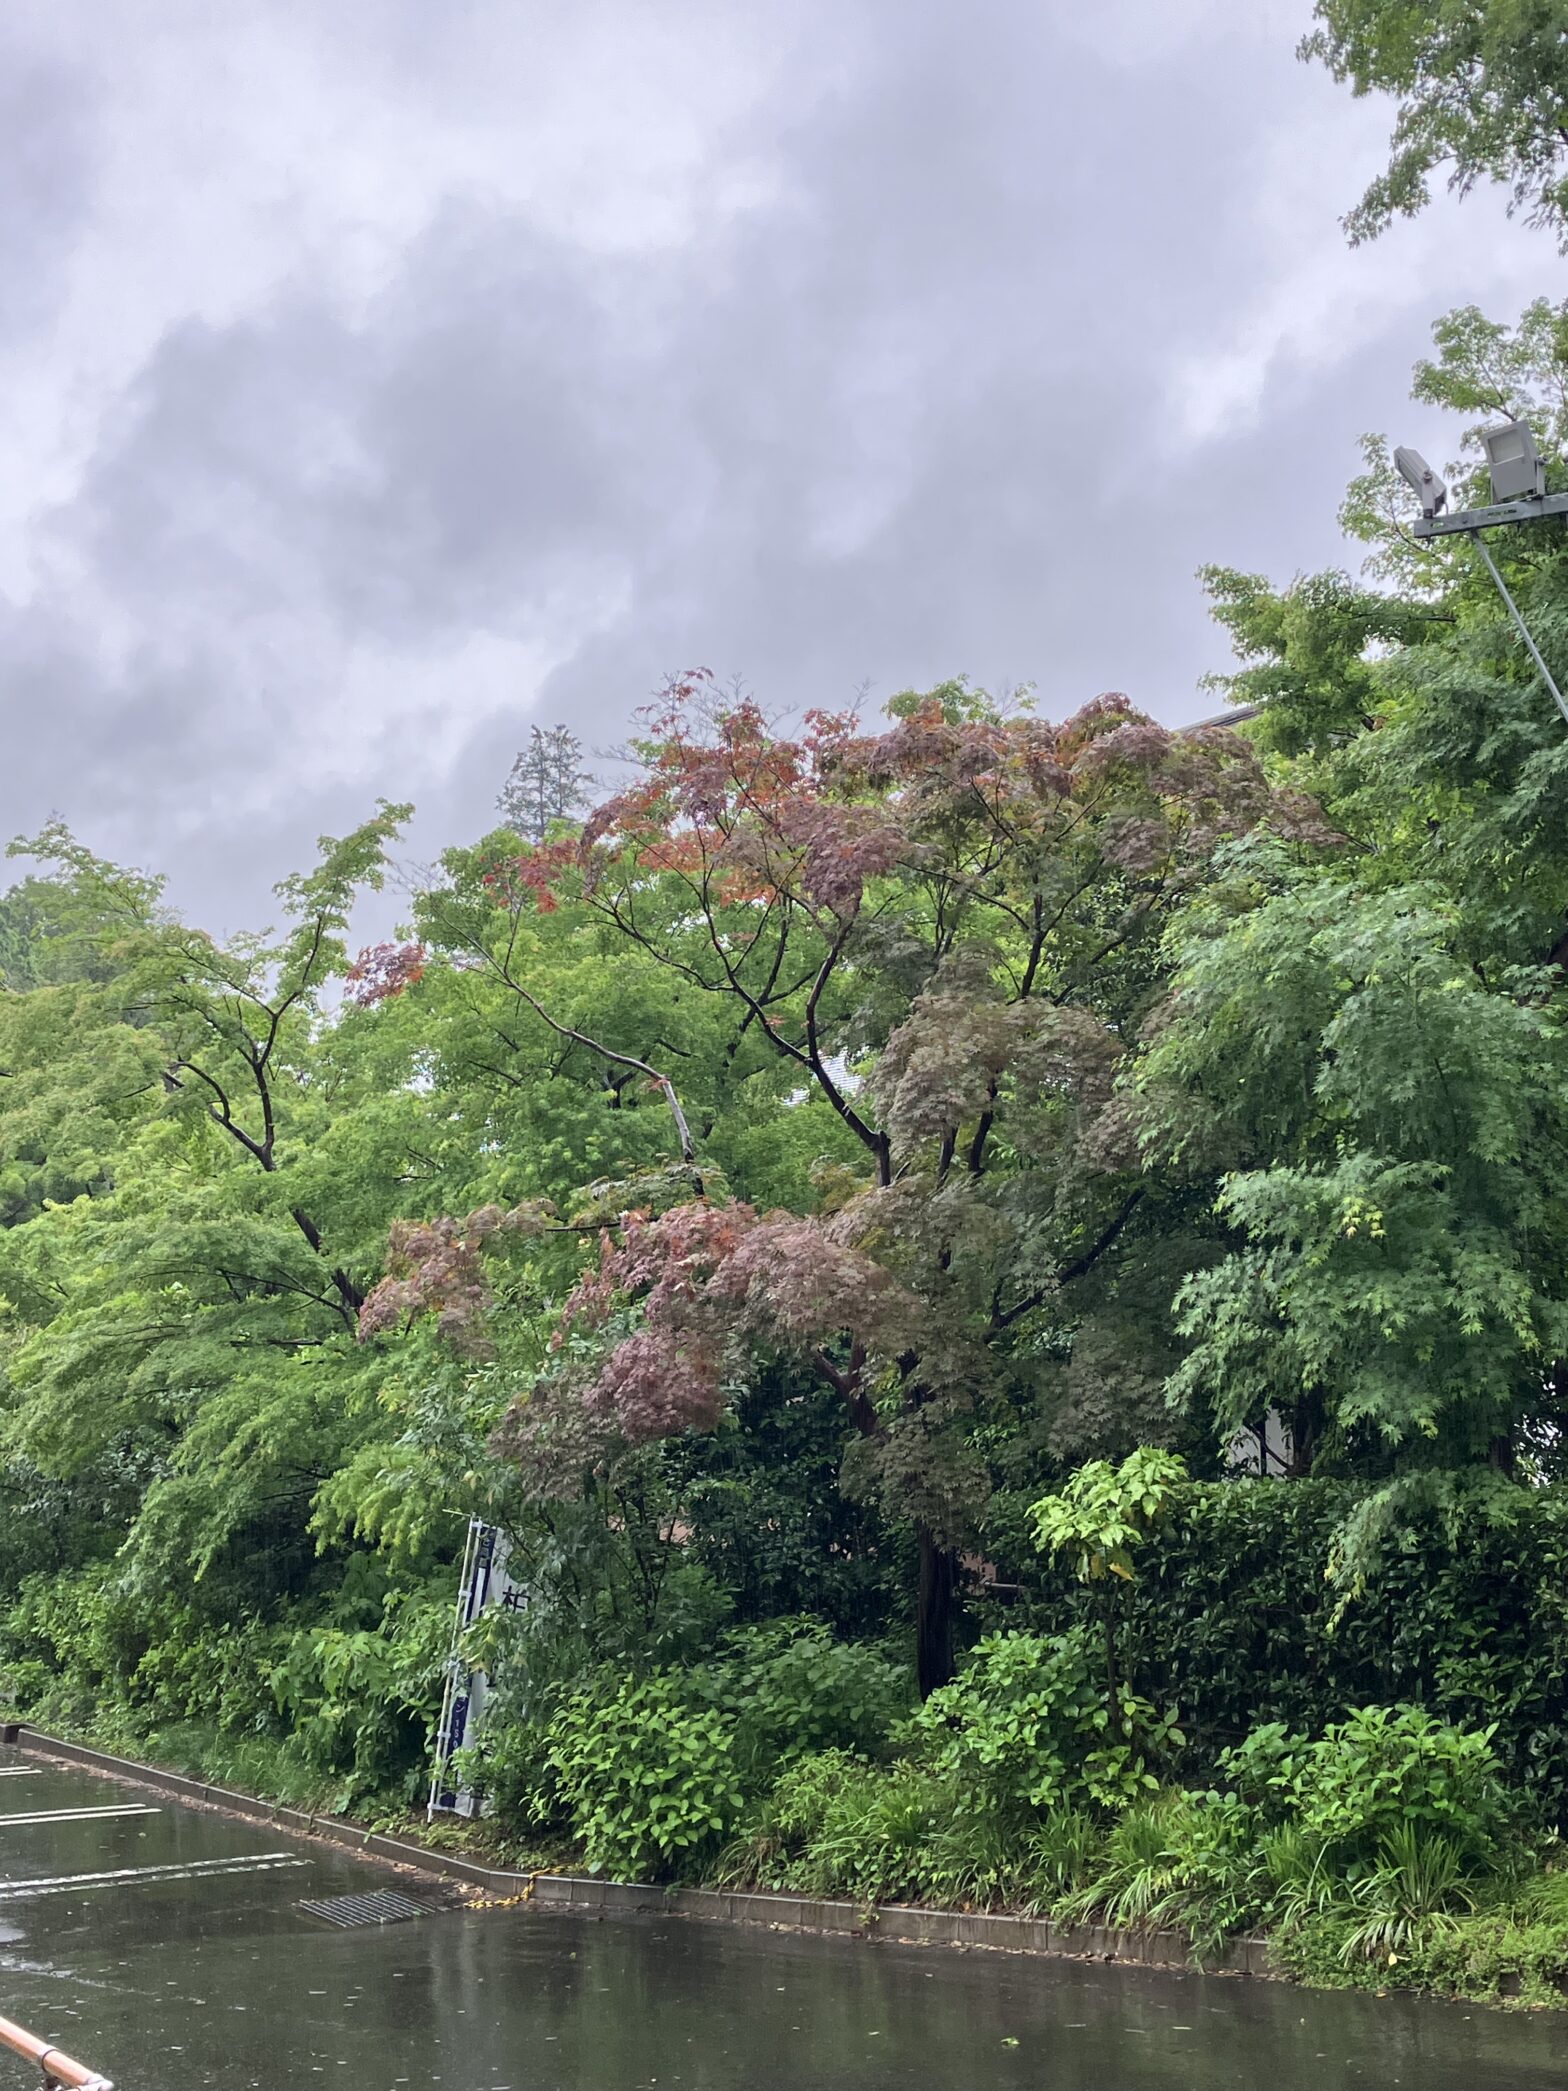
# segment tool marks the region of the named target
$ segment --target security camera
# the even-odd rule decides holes
[[[1393,461],[1400,474],[1415,492],[1421,502],[1423,515],[1430,519],[1447,506],[1448,491],[1444,482],[1438,477],[1419,452],[1407,447],[1399,447],[1394,450]]]

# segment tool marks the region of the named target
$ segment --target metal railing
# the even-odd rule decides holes
[[[38,2038],[8,2019],[0,2017],[0,2046],[39,2065],[46,2091],[58,2091],[58,2087],[68,2087],[68,2091],[114,2091],[110,2079],[88,2068],[57,2048]]]

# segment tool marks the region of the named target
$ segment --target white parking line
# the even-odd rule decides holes
[[[161,1812],[159,1808],[148,1805],[131,1805],[39,1811],[0,1814],[0,1830],[7,1825],[27,1825],[148,1815]]]
[[[38,1895],[84,1891],[96,1888],[163,1880],[181,1880],[209,1875],[307,1866],[310,1861],[285,1851],[256,1854],[46,1878],[32,1881],[0,1883],[0,1902],[19,1900]]]

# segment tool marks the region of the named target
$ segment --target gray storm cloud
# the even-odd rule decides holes
[[[1053,713],[1114,686],[1169,720],[1194,715],[1200,674],[1226,662],[1191,575],[1206,558],[1278,573],[1343,560],[1332,518],[1360,429],[1394,423],[1431,318],[1470,298],[1504,312],[1553,285],[1560,264],[1483,197],[1351,255],[1335,223],[1379,149],[1385,120],[1294,65],[1295,9],[1167,3],[1109,8],[1086,38],[1074,9],[1007,4],[753,9],[522,6],[482,0],[443,17],[390,4],[346,7],[321,29],[284,7],[238,7],[225,41],[196,9],[129,10],[105,48],[82,9],[22,10],[3,49],[0,244],[13,294],[0,310],[1,429],[19,463],[0,523],[0,674],[7,714],[0,825],[25,830],[57,809],[97,848],[171,870],[175,898],[219,923],[257,917],[272,879],[381,793],[418,800],[421,853],[477,830],[528,723],[566,718],[587,741],[613,741],[664,671],[699,662],[742,675],[769,705],[836,704],[965,671],[993,683],[1032,680]]]

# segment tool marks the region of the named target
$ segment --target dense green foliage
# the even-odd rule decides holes
[[[1307,1480],[1208,1484],[1189,1490],[1133,1582],[1117,1591],[1118,1645],[1123,1672],[1133,1689],[1174,1712],[1185,1740],[1176,1762],[1184,1777],[1208,1779],[1225,1749],[1268,1723],[1316,1734],[1361,1705],[1414,1703],[1459,1726],[1489,1729],[1508,1778],[1553,1822],[1568,1822],[1568,1501],[1559,1489],[1511,1490],[1493,1517],[1428,1510],[1380,1533],[1364,1588],[1343,1607],[1326,1573],[1357,1496],[1345,1483]],[[1096,1592],[1060,1573],[1031,1577],[1028,1593],[1002,1616],[1038,1631],[1098,1630]],[[998,1548],[1000,1560],[1027,1574],[1029,1543],[1020,1504],[1014,1542]]]

